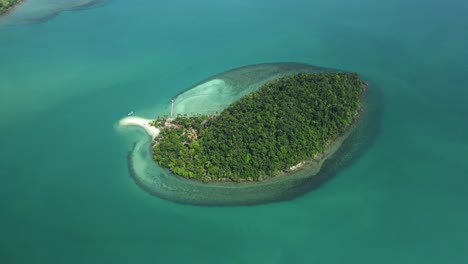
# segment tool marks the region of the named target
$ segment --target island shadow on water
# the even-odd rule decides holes
[[[380,129],[379,117],[383,109],[382,98],[377,89],[370,85],[363,100],[364,109],[360,118],[347,133],[341,137],[341,144],[335,152],[331,151],[329,155],[320,166],[308,166],[283,176],[277,177],[260,182],[236,183],[203,183],[183,178],[173,174],[167,170],[162,168],[153,160],[151,147],[152,139],[149,135],[135,143],[127,158],[129,171],[132,178],[139,187],[151,194],[165,199],[184,204],[221,206],[226,205],[253,205],[292,199],[302,195],[320,186],[358,159],[372,144]],[[324,68],[298,63],[269,63],[243,67],[224,72],[206,80],[188,89],[174,97],[175,103],[174,114],[193,114],[198,113],[207,114],[220,112],[231,103],[268,82],[282,77],[300,72],[334,72],[339,70]]]

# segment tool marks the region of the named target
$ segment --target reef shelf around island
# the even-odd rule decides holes
[[[375,131],[370,113],[378,113],[378,111],[369,111],[368,91],[364,97],[364,110],[345,131],[336,137],[319,157],[310,161],[302,163],[298,167],[286,169],[282,174],[260,181],[244,181],[240,184],[230,181],[205,183],[195,180],[191,180],[178,176],[159,166],[152,158],[153,136],[142,138],[136,143],[128,155],[129,172],[134,181],[144,190],[156,196],[180,203],[207,205],[230,205],[255,204],[288,199],[295,197],[319,186],[335,174],[368,146]],[[181,93],[175,97],[174,115],[182,114],[193,115],[197,113],[207,114],[216,114],[243,96],[259,88],[264,84],[282,77],[302,72],[342,72],[332,69],[321,68],[305,64],[293,63],[271,63],[248,66],[225,72],[208,79]],[[169,104],[157,114],[163,116],[169,114],[171,109]],[[370,104],[373,109],[375,104]]]

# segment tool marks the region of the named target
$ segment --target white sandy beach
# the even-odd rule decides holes
[[[153,139],[160,133],[159,129],[155,127],[150,125],[150,123],[152,120],[134,116],[130,116],[122,119],[119,121],[119,125],[122,126],[138,126],[143,128]]]

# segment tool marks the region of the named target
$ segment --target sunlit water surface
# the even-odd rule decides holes
[[[257,1],[191,1],[113,0],[74,12],[67,11],[88,1],[29,0],[1,20],[0,33],[0,168],[0,263],[373,263],[467,263],[468,225],[468,164],[465,160],[468,149],[468,114],[466,81],[468,56],[467,3],[459,0],[333,1],[325,0]],[[290,61],[359,72],[379,93],[376,100],[382,110],[370,124],[379,124],[372,140],[364,141],[365,149],[319,188],[290,200],[253,206],[216,207],[182,205],[145,193],[131,178],[127,166],[128,151],[146,135],[138,129],[118,130],[114,125],[131,110],[141,116],[152,117],[167,109],[169,100],[202,80],[226,70],[253,64]],[[55,17],[42,20],[42,14],[52,9]]]

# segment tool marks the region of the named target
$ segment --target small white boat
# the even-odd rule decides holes
[[[131,111],[126,115],[129,116],[130,116],[134,114],[134,113],[135,112]]]

